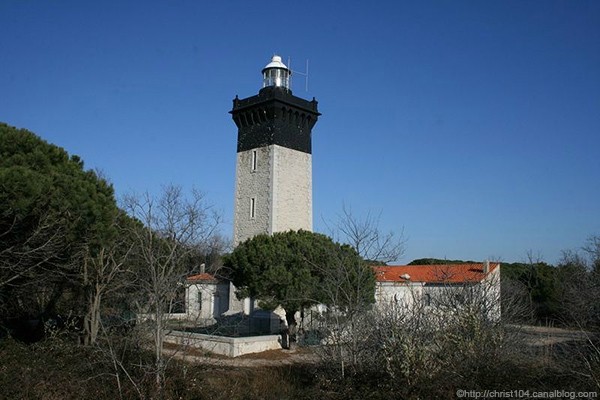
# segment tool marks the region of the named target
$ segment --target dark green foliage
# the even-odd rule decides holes
[[[117,212],[113,189],[106,181],[100,178],[92,171],[85,171],[81,160],[76,156],[69,157],[68,153],[61,148],[46,142],[27,130],[14,128],[0,122],[0,205],[2,210],[0,232],[5,232],[14,222],[21,223],[28,218],[32,219],[49,214],[61,217],[60,221],[67,229],[66,233],[70,241],[84,237],[93,237],[96,242],[108,239],[112,233],[110,228]],[[29,225],[23,225],[22,229],[30,229]]]
[[[556,276],[560,306],[560,315],[563,322],[568,325],[583,328],[597,332],[600,331],[600,274],[597,268],[600,253],[588,252],[589,248],[585,247],[586,255],[571,251],[565,251],[557,267]],[[588,240],[591,244],[595,238]]]
[[[78,279],[78,257],[84,247],[93,254],[102,246],[113,240],[115,235],[114,222],[118,211],[111,185],[91,171],[85,171],[81,160],[76,156],[69,157],[68,153],[61,148],[46,142],[27,130],[19,129],[0,123],[0,237],[0,284],[2,295],[0,299],[0,311],[11,315],[49,313],[59,304],[59,300],[68,291],[75,293],[70,281]],[[33,305],[29,298],[22,302],[23,289],[29,295],[32,291],[45,293]]]
[[[556,274],[557,270],[555,267],[544,262],[534,262],[530,263],[501,263],[502,279],[503,283],[509,280],[519,281],[526,288],[530,303],[533,309],[535,319],[540,322],[546,322],[550,320],[558,320],[559,316],[559,304]]]
[[[431,258],[422,258],[420,259],[416,259],[410,262],[408,265],[435,265],[454,264],[475,263],[474,261],[452,260],[441,259]]]
[[[271,235],[259,235],[239,245],[225,260],[225,266],[232,270],[232,281],[240,291],[239,295],[243,297],[248,296],[259,298],[268,306],[274,307],[280,304],[287,310],[298,310],[302,307],[317,303],[331,304],[332,292],[340,285],[352,286],[358,284],[359,279],[366,279],[359,292],[360,299],[347,299],[341,304],[335,305],[344,307],[347,303],[359,300],[369,303],[373,302],[374,286],[374,277],[364,262],[352,248],[333,242],[328,236],[301,230],[278,233]],[[344,271],[344,278],[337,276],[339,271]]]

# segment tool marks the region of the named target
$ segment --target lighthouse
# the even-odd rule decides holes
[[[291,230],[312,230],[312,130],[319,116],[316,99],[309,101],[293,95],[290,86],[291,70],[284,64],[280,56],[273,56],[271,60],[262,70],[262,86],[257,95],[242,99],[236,97],[233,101],[233,108],[230,112],[238,129],[237,144],[234,219],[234,246],[258,234],[268,234]]]

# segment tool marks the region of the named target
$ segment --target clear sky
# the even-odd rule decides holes
[[[294,94],[308,99],[317,98],[322,116],[313,130],[314,230],[324,231],[323,219],[334,218],[345,204],[358,213],[382,211],[381,228],[404,232],[408,240],[404,262],[423,257],[481,260],[490,257],[522,262],[528,249],[540,254],[551,264],[557,261],[561,250],[579,248],[590,234],[600,234],[600,1],[568,1],[335,1],[269,2],[247,1],[68,1],[0,0],[0,121],[29,130],[83,158],[87,168],[99,168],[110,178],[119,197],[127,192],[158,191],[163,184],[173,183],[201,189],[228,219],[223,232],[231,236],[237,130],[228,113],[235,95],[246,97],[256,94],[261,86],[261,70],[275,53],[290,61],[292,69],[303,72],[309,59],[309,89],[301,75],[295,74]]]

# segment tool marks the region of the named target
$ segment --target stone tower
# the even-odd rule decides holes
[[[271,62],[262,70],[263,78],[263,86],[257,95],[243,99],[236,97],[233,101],[232,117],[238,129],[234,221],[234,246],[258,234],[295,230],[312,230],[312,176],[311,131],[319,116],[316,100],[308,101],[293,95],[290,86],[291,70],[284,64],[279,56],[273,56]]]

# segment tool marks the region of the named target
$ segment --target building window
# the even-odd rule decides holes
[[[202,292],[198,291],[200,292],[197,292],[197,297],[198,309],[201,310],[202,310]]]
[[[257,150],[253,150],[252,153],[251,166],[251,170],[252,172],[256,171],[257,167]]]
[[[255,218],[255,212],[256,200],[255,198],[251,198],[250,201],[250,218],[253,219]]]
[[[427,293],[425,295],[424,293],[422,298],[423,302],[423,305],[426,306],[431,306],[431,295]]]

